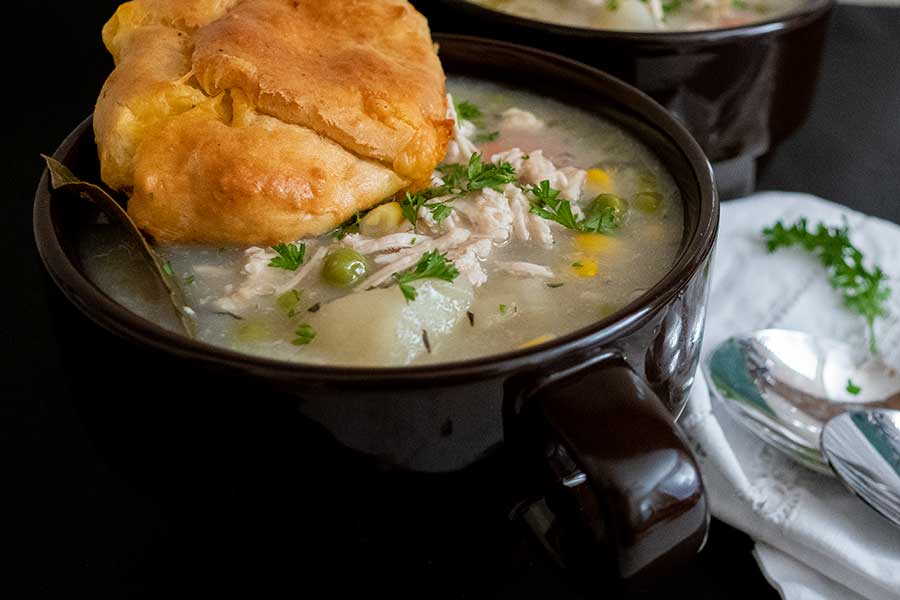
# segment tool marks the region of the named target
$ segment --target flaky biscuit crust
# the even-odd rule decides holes
[[[162,243],[270,245],[325,233],[354,214],[406,188],[425,182],[445,153],[453,122],[448,122],[444,76],[424,19],[404,0],[135,0],[122,5],[104,29],[104,41],[118,64],[102,90],[94,116],[103,180],[112,187],[130,192],[129,212],[140,227]]]

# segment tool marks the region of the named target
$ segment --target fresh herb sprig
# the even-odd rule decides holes
[[[471,156],[467,165],[451,164],[439,166],[438,170],[442,173],[443,184],[411,194],[407,192],[404,198],[399,201],[403,215],[413,226],[417,225],[419,209],[425,207],[429,208],[435,222],[440,223],[452,214],[452,208],[449,203],[467,193],[488,188],[498,190],[507,183],[515,183],[517,179],[516,171],[508,161],[496,165],[484,162],[481,154],[476,153]],[[450,195],[451,198],[438,202],[428,203],[433,199]]]
[[[415,281],[430,278],[434,278],[452,282],[459,276],[459,272],[453,263],[446,258],[446,254],[442,254],[436,250],[425,253],[414,268],[402,274],[396,273],[393,277],[397,282],[407,302],[416,300],[417,292],[410,284]]]
[[[805,218],[800,218],[794,225],[786,226],[780,221],[762,231],[769,253],[785,247],[798,246],[814,254],[827,269],[832,287],[841,294],[846,307],[866,318],[870,336],[870,349],[873,354],[877,351],[874,323],[876,319],[887,315],[886,302],[892,293],[887,284],[887,275],[876,265],[871,271],[866,267],[863,253],[853,245],[849,238],[849,229],[845,222],[844,227],[829,227],[820,223],[811,231]]]
[[[859,385],[855,384],[852,380],[848,378],[846,387],[846,391],[850,394],[855,396],[860,394],[862,389]]]
[[[558,198],[561,191],[551,188],[549,180],[542,180],[539,185],[529,186],[526,190],[533,196],[530,212],[541,217],[558,223],[569,229],[590,233],[610,233],[618,228],[621,221],[612,206],[589,212],[580,222],[575,216],[572,210],[570,201]]]
[[[488,163],[484,163],[482,159],[482,155],[478,153],[474,153],[470,158],[467,167],[468,186],[467,191],[479,190],[487,188],[498,190],[504,185],[510,183],[515,183],[517,180],[517,174],[514,168],[509,162],[503,161],[498,164]]]
[[[466,101],[456,102],[454,99],[454,106],[458,121],[466,120],[474,122],[481,118],[483,114],[479,107],[470,102]]]
[[[296,271],[299,266],[303,264],[306,251],[306,246],[304,242],[298,245],[291,243],[273,246],[272,248],[279,256],[272,259],[269,263],[270,267],[280,268],[291,271]]]

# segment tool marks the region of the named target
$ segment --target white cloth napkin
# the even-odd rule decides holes
[[[732,420],[709,394],[704,378],[697,377],[682,424],[695,446],[714,515],[756,539],[755,555],[766,577],[786,600],[900,600],[900,529],[894,528],[832,478],[809,471],[763,443]],[[830,287],[824,268],[807,252],[787,248],[768,255],[760,231],[780,219],[790,224],[803,215],[813,224],[841,225],[845,217],[851,229],[851,240],[889,275],[894,292],[890,301],[890,316],[876,323],[877,340],[885,363],[900,368],[900,227],[809,195],[771,192],[723,204],[720,235],[714,263],[703,356],[732,335],[770,327],[801,330],[867,347],[865,319],[845,309],[838,294]]]

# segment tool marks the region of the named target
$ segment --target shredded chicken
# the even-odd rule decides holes
[[[452,97],[448,93],[448,99],[447,118],[453,120],[454,124],[454,136],[448,144],[447,151],[444,160],[445,163],[467,163],[473,153],[477,153],[477,148],[473,142],[468,138],[475,133],[475,127],[470,121],[460,121],[457,116],[454,103]]]
[[[534,113],[517,108],[511,108],[501,113],[502,120],[500,127],[504,129],[516,129],[530,131],[536,131],[545,128],[545,122],[537,117]]]
[[[546,247],[552,246],[554,238],[548,221],[530,212],[531,204],[523,191],[516,186],[509,184],[504,187],[504,195],[508,200],[513,217],[512,229],[515,239],[522,241],[536,240]]]
[[[497,262],[495,265],[497,269],[503,272],[522,277],[532,277],[551,278],[554,276],[553,272],[549,267],[532,263],[524,262]]]
[[[495,164],[502,162],[508,162],[516,169],[519,181],[525,184],[537,185],[546,180],[550,182],[550,187],[560,191],[560,198],[576,201],[581,197],[587,174],[585,170],[572,167],[557,168],[553,162],[544,156],[542,151],[538,150],[525,154],[518,147],[513,149],[493,155],[490,160]],[[583,215],[579,207],[573,201],[572,206],[574,215],[580,219]]]
[[[357,286],[353,291],[359,291],[379,286],[389,280],[394,273],[398,273],[415,265],[421,258],[424,253],[434,250],[444,252],[460,245],[469,239],[472,234],[466,229],[457,229],[437,239],[431,239],[414,247],[401,251],[392,255],[395,259],[386,266],[372,274],[366,281],[366,286]]]
[[[344,243],[361,254],[372,254],[387,251],[393,251],[412,247],[423,242],[431,239],[430,237],[412,232],[406,232],[387,235],[379,238],[370,238],[357,234],[349,234],[343,238]]]
[[[481,239],[451,251],[448,253],[448,257],[454,264],[459,271],[461,275],[465,277],[474,288],[483,285],[487,280],[487,276],[481,264],[493,251],[493,243],[488,239]]]
[[[318,268],[319,264],[323,261],[327,253],[327,247],[320,247],[313,255],[293,277],[285,283],[280,286],[276,289],[276,294],[282,294],[294,288],[314,270]]]
[[[228,285],[224,289],[225,296],[214,301],[211,305],[218,310],[238,314],[256,306],[256,302],[259,297],[281,294],[295,287],[320,264],[328,250],[324,246],[318,249],[302,268],[285,281],[284,277],[285,271],[269,267],[270,261],[278,255],[271,250],[255,247],[251,247],[244,252],[248,259],[241,271],[245,277],[238,286]]]
[[[502,193],[486,188],[477,193],[467,195],[464,199],[457,200],[453,204],[454,211],[464,216],[474,233],[482,237],[488,237],[498,242],[504,242],[509,239],[512,223],[512,213],[508,201]]]

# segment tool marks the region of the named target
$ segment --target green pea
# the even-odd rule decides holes
[[[331,285],[338,287],[352,287],[365,278],[368,272],[368,263],[362,255],[350,248],[343,247],[334,251],[325,258],[322,273],[323,279]]]
[[[657,192],[640,192],[634,196],[634,205],[643,212],[648,213],[654,213],[658,211],[662,203],[663,199],[661,194]]]
[[[626,201],[617,195],[608,193],[604,193],[599,195],[593,200],[587,214],[593,214],[598,213],[608,208],[613,209],[614,213],[617,218],[621,219],[628,213],[628,205]]]

